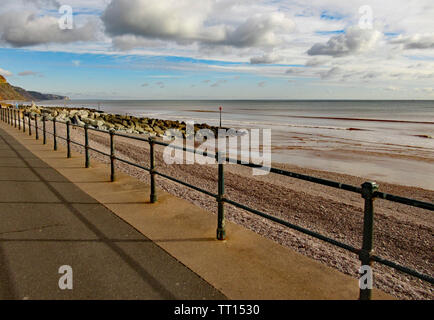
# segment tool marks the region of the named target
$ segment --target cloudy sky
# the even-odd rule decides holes
[[[434,0],[384,0],[380,1],[334,0],[129,0],[0,0],[0,73],[8,78],[9,82],[27,89],[67,95],[76,99],[359,99],[434,99]]]

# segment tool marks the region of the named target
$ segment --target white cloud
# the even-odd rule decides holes
[[[290,75],[294,75],[303,74],[305,70],[303,68],[299,68],[293,67],[295,68],[291,68],[287,70],[286,71],[285,73]]]
[[[383,89],[383,90],[391,92],[396,92],[400,90],[401,89],[395,86],[389,86],[384,88]]]
[[[306,60],[305,66],[312,67],[314,67],[323,65],[327,64],[330,60],[326,58],[318,58],[317,57],[310,59],[307,62]]]
[[[281,12],[261,13],[250,14],[241,21],[234,22],[227,20],[224,14],[220,16],[215,14],[217,9],[221,11],[230,10],[234,3],[225,2],[226,7],[218,1],[204,0],[199,1],[193,0],[113,0],[104,12],[102,17],[107,33],[112,36],[125,38],[115,38],[115,46],[128,49],[133,47],[148,46],[149,42],[143,40],[173,41],[181,45],[196,43],[207,46],[226,46],[242,48],[247,47],[266,47],[278,45],[283,41],[282,35],[292,31],[294,27],[294,22]]]
[[[245,22],[232,31],[227,32],[225,40],[220,43],[227,44],[237,47],[268,46],[274,46],[279,44],[283,41],[278,35],[292,32],[294,30],[295,26],[294,22],[286,17],[283,13],[272,13],[274,14],[263,15],[259,14],[253,17],[248,18]]]
[[[70,30],[63,30],[59,28],[58,18],[51,16],[39,16],[36,12],[28,11],[10,11],[0,15],[0,41],[16,47],[22,47],[50,43],[67,43],[81,41],[90,41],[95,39],[97,27],[95,21],[90,21],[82,27],[75,27]]]
[[[402,36],[402,35],[397,38],[392,40],[391,43],[394,44],[402,44],[403,48],[406,49],[434,49],[434,33],[430,33],[432,34],[417,34],[409,36]]]
[[[258,56],[250,58],[250,63],[253,64],[270,64],[278,62],[282,60],[282,57],[274,53],[270,53],[266,54],[261,55],[263,56]]]
[[[42,76],[42,73],[29,70],[27,70],[25,71],[20,72],[19,71],[18,76]]]
[[[343,34],[331,37],[326,43],[315,43],[307,52],[310,56],[317,55],[327,55],[337,57],[355,54],[372,50],[381,38],[382,34],[378,31],[374,29],[361,29],[358,27],[351,27],[346,30],[345,34]]]
[[[128,34],[153,38],[183,40],[189,40],[196,39],[200,36],[199,33],[205,19],[211,7],[211,1],[207,0],[198,1],[180,0],[169,0],[165,1],[155,0],[113,0],[106,9],[102,16],[107,32],[112,35],[123,35]]]
[[[321,72],[320,71],[320,75],[322,79],[333,79],[341,76],[344,72],[344,70],[340,67],[336,67],[336,66],[327,71]]]
[[[0,68],[0,75],[5,76],[3,77],[8,77],[13,75],[10,71]]]
[[[127,35],[115,36],[112,38],[113,44],[117,49],[125,51],[133,49],[138,47],[147,48],[153,48],[164,47],[164,43],[162,41],[158,40],[152,40],[144,38],[139,36],[129,34],[125,34]]]

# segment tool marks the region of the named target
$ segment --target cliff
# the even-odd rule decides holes
[[[3,76],[0,75],[0,100],[25,100],[23,96],[16,91],[13,86],[10,85]]]
[[[67,97],[58,95],[41,93],[34,91],[28,91],[22,88],[10,85],[4,77],[0,75],[0,100],[25,100],[29,101],[52,100],[62,100],[67,99]]]

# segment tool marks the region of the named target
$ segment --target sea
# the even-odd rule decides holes
[[[301,167],[361,176],[369,180],[414,186],[434,190],[434,100],[425,101],[345,100],[186,100],[58,100],[56,101],[41,101],[36,104],[43,106],[86,107],[117,114],[185,121],[218,125],[220,120],[219,107],[222,107],[222,126],[236,129],[269,128],[272,133],[272,161]]]

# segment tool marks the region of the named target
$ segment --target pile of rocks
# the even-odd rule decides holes
[[[90,128],[94,128],[102,130],[108,130],[113,129],[119,132],[124,133],[146,134],[150,136],[164,136],[167,129],[176,129],[182,132],[183,136],[186,137],[186,123],[172,120],[165,120],[149,118],[138,118],[133,116],[104,113],[96,110],[82,108],[78,109],[61,108],[53,107],[40,107],[33,104],[31,107],[24,107],[23,111],[29,113],[32,120],[36,116],[45,116],[47,121],[55,119],[64,122],[69,121],[73,124],[81,126],[87,124]],[[216,136],[219,128],[204,124],[194,124],[194,130],[196,134],[199,129],[208,129],[214,132]]]

